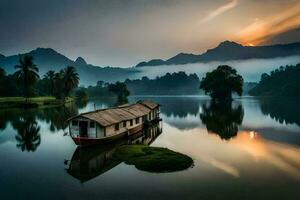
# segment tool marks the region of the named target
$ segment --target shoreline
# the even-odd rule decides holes
[[[61,106],[70,103],[74,101],[74,98],[68,96],[64,102],[60,99],[56,99],[55,97],[51,97],[48,96],[44,97],[36,97],[28,98],[27,102],[25,97],[0,97],[0,109],[13,108],[36,108],[52,106]]]

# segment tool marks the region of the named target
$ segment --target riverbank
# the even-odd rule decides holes
[[[48,97],[36,97],[28,98],[26,101],[26,98],[22,97],[0,97],[0,109],[7,108],[27,108],[49,106],[56,106],[63,105],[71,102],[75,100],[71,97],[67,97],[64,102],[60,99],[56,99],[55,97],[50,97],[52,96]]]

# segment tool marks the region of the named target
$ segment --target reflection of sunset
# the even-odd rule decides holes
[[[236,139],[229,141],[233,144],[237,146],[241,149],[247,152],[255,158],[260,160],[269,162],[274,166],[288,173],[294,177],[300,180],[300,149],[293,146],[287,144],[283,144],[269,141],[259,137],[257,133],[253,138],[253,131],[248,132],[246,131],[240,131],[236,138]]]
[[[273,142],[260,137],[260,134],[254,131],[239,131],[236,137],[234,137],[227,141],[221,139],[216,135],[207,133],[206,129],[197,129],[188,130],[183,132],[166,124],[164,128],[164,134],[160,137],[160,141],[153,145],[166,146],[172,149],[175,149],[181,152],[189,155],[197,161],[206,163],[212,167],[221,171],[234,177],[241,177],[241,170],[253,166],[259,167],[261,165],[264,169],[273,170],[278,169],[294,178],[300,180],[300,149],[290,145]],[[174,134],[165,134],[169,132]]]

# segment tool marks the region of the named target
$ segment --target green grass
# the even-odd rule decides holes
[[[124,162],[130,165],[135,165],[136,168],[144,171],[160,173],[165,172],[171,172],[183,170],[188,168],[193,165],[193,160],[189,156],[167,149],[168,148],[151,147],[144,145],[125,145],[117,148],[113,155],[113,159]]]
[[[45,96],[41,97],[36,97],[28,98],[26,102],[26,98],[22,97],[0,97],[0,108],[10,108],[29,107],[35,107],[46,106],[57,105],[61,105],[65,103],[68,103],[73,101],[73,98],[69,97],[67,97],[65,102],[63,102],[63,101],[50,96]]]

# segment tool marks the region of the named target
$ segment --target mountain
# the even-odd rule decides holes
[[[75,60],[75,64],[78,65],[87,65],[86,61],[81,57],[79,57]]]
[[[165,65],[173,65],[194,63],[201,62],[221,61],[242,60],[257,58],[264,59],[269,58],[284,57],[296,55],[300,55],[300,42],[298,43],[283,44],[266,46],[244,46],[240,44],[230,41],[224,41],[215,48],[207,50],[205,53],[199,55],[191,54],[181,53],[167,60],[156,59],[146,62],[142,62],[136,65],[136,67],[152,66]]]
[[[34,58],[34,62],[38,67],[40,76],[43,76],[47,71],[52,70],[58,71],[64,68],[69,65],[74,66],[77,70],[80,76],[80,84],[88,85],[95,84],[97,81],[102,80],[106,82],[114,82],[120,80],[124,80],[131,74],[135,72],[132,68],[122,69],[124,68],[101,67],[87,64],[85,60],[81,57],[79,57],[74,61],[65,56],[50,48],[38,48],[36,49],[24,54],[32,55]],[[0,54],[0,67],[4,68],[6,73],[10,74],[15,72],[14,66],[18,63],[19,55],[5,56]],[[22,56],[23,54],[19,54]]]

